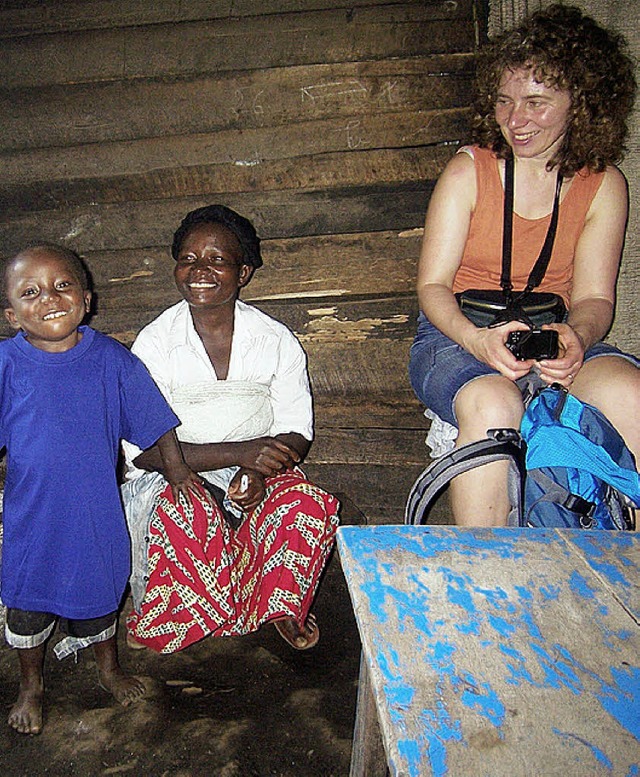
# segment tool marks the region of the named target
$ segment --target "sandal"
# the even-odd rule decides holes
[[[148,647],[142,643],[137,641],[133,635],[128,631],[126,633],[126,643],[127,647],[133,650],[143,650]]]
[[[296,620],[290,617],[287,617],[274,621],[274,625],[282,638],[292,647],[297,650],[306,650],[312,648],[318,643],[320,635],[319,629],[314,615],[310,612],[302,629],[298,624]]]

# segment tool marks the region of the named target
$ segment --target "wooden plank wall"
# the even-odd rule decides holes
[[[265,263],[242,296],[293,328],[307,350],[316,406],[317,436],[306,468],[326,488],[345,493],[374,521],[399,518],[411,483],[426,461],[425,421],[407,380],[407,359],[417,313],[414,287],[421,228],[429,195],[443,166],[467,131],[476,27],[476,0],[401,2],[318,0],[160,0],[4,1],[0,3],[0,236],[3,256],[34,240],[59,241],[83,253],[92,271],[98,303],[93,325],[129,345],[138,330],[176,299],[168,247],[173,231],[188,209],[222,201],[252,219],[264,241]]]

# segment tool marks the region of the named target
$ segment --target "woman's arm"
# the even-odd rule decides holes
[[[465,153],[458,153],[451,159],[438,180],[430,199],[426,217],[418,273],[417,290],[421,309],[433,324],[445,334],[460,343],[474,326],[460,312],[452,290],[454,278],[460,265],[468,234],[471,216],[475,201],[475,170],[473,160]]]
[[[433,325],[476,357],[513,380],[527,373],[532,362],[518,362],[504,345],[510,331],[527,328],[515,321],[495,329],[478,328],[461,313],[452,290],[453,282],[463,255],[476,198],[476,182],[474,161],[465,153],[458,153],[450,161],[439,179],[431,197],[427,213],[418,274],[417,290],[421,308]]]
[[[241,467],[230,482],[228,489],[228,496],[242,508],[246,510],[253,509],[263,499],[265,488],[263,472],[253,468]],[[305,439],[302,435],[295,433],[277,435],[277,439],[289,446],[291,450],[297,452],[298,458],[296,463],[302,460],[310,448],[311,442]],[[289,467],[282,467],[278,470],[272,471],[272,475]]]
[[[247,441],[200,444],[190,443],[181,443],[182,452],[188,467],[195,472],[201,472],[235,466],[256,471],[265,477],[272,476],[296,465],[307,453],[310,443],[300,435],[293,433],[270,437],[262,437]],[[159,471],[164,473],[164,463],[157,446],[153,446],[139,455],[133,462],[136,467],[150,471]]]
[[[556,381],[568,386],[582,366],[585,351],[605,336],[611,325],[615,308],[615,290],[625,233],[628,211],[628,195],[626,181],[622,173],[616,168],[611,167],[606,170],[604,179],[592,203],[585,220],[585,225],[576,247],[573,282],[567,324],[552,325],[559,333],[563,353],[559,359],[541,362],[542,377],[549,382]]]
[[[623,246],[628,213],[628,197],[626,180],[618,168],[610,167],[606,172],[603,182],[593,201],[585,221],[585,226],[576,248],[573,282],[568,323],[580,338],[585,349],[602,339],[606,334],[612,322],[615,305],[616,283]]]

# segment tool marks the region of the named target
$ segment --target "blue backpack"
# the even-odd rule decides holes
[[[405,511],[405,522],[412,524],[428,522],[428,510],[434,499],[456,475],[491,461],[506,460],[510,462],[509,493],[512,508],[508,524],[518,526],[625,530],[634,528],[632,507],[640,507],[640,480],[633,456],[616,430],[596,408],[580,401],[555,383],[537,392],[527,406],[519,432],[512,429],[489,430],[489,438],[463,446],[437,460],[423,471],[411,489]]]
[[[621,529],[631,528],[631,504],[640,508],[640,477],[636,471],[634,458],[617,431],[598,409],[579,400],[561,387],[555,385],[541,391],[530,403],[523,417],[520,431],[526,446],[526,471],[523,525],[574,528]]]

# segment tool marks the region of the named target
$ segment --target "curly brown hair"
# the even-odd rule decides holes
[[[532,71],[536,80],[548,86],[568,91],[571,97],[571,113],[564,141],[556,156],[549,163],[549,170],[558,164],[561,175],[570,176],[585,167],[594,172],[602,172],[607,165],[619,163],[624,153],[628,119],[633,107],[636,87],[633,58],[627,52],[627,43],[622,35],[602,27],[576,7],[556,4],[531,15],[515,28],[500,35],[479,52],[477,64],[475,116],[472,124],[474,142],[491,149],[501,158],[510,157],[511,151],[499,128],[494,115],[498,87],[505,70],[525,69]]]

